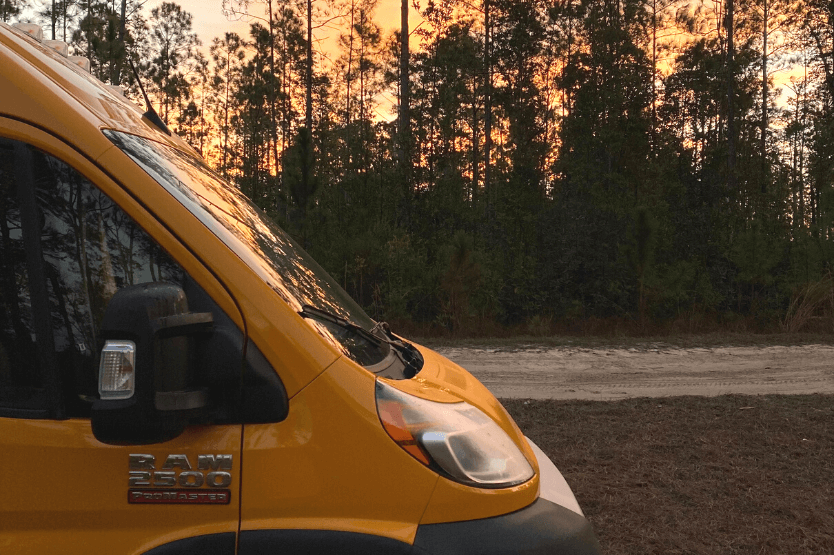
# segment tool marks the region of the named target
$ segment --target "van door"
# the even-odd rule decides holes
[[[0,457],[5,479],[0,490],[0,554],[42,554],[46,553],[83,554],[199,553],[234,555],[239,516],[241,428],[223,407],[240,387],[243,335],[233,321],[242,322],[240,314],[226,315],[208,293],[205,270],[196,276],[183,269],[198,264],[193,257],[183,259],[184,248],[172,249],[174,238],[153,225],[154,238],[135,222],[151,218],[137,203],[125,202],[121,191],[122,207],[110,199],[116,185],[72,150],[34,129],[31,142],[0,137]],[[160,280],[182,286],[193,309],[214,314],[216,325],[227,327],[222,357],[227,363],[196,361],[213,367],[204,378],[215,410],[174,440],[152,445],[106,445],[96,440],[90,427],[90,408],[97,395],[101,321],[109,299],[122,287]],[[180,260],[173,260],[170,250],[176,250]]]

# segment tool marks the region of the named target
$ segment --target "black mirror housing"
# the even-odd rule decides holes
[[[184,430],[189,418],[198,414],[210,403],[207,389],[195,388],[196,379],[192,360],[194,336],[212,332],[213,320],[211,313],[189,313],[187,297],[182,288],[174,284],[157,282],[126,287],[119,290],[108,303],[102,323],[101,335],[103,340],[130,340],[136,345],[133,395],[126,399],[100,399],[94,402],[91,412],[92,431],[99,441],[110,444],[147,444],[163,442],[179,436]]]

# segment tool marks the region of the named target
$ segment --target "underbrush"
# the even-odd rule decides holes
[[[611,348],[635,348],[639,350],[665,348],[705,348],[722,347],[824,345],[834,344],[834,334],[826,333],[792,333],[782,332],[765,334],[720,332],[697,334],[643,335],[556,335],[548,336],[524,335],[499,335],[479,337],[462,337],[435,335],[429,336],[408,333],[398,328],[393,328],[396,333],[416,342],[433,348],[456,347],[504,347],[523,348],[527,347]]]
[[[766,319],[737,315],[733,313],[707,315],[699,314],[683,315],[674,319],[659,321],[641,321],[629,318],[602,318],[590,317],[581,319],[557,320],[542,316],[535,316],[523,323],[511,325],[503,325],[493,319],[486,318],[482,319],[472,318],[453,329],[434,323],[421,323],[406,319],[390,320],[389,324],[399,335],[442,341],[523,338],[538,338],[545,339],[555,337],[594,338],[630,338],[635,339],[659,337],[706,337],[714,335],[726,335],[740,337],[783,337],[790,342],[792,337],[802,337],[809,336],[834,338],[834,327],[830,315],[823,317],[799,302],[793,312],[781,320],[777,318]]]

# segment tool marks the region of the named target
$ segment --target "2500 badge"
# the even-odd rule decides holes
[[[228,489],[232,479],[231,471],[233,458],[232,454],[200,454],[197,458],[197,468],[194,469],[186,454],[169,454],[158,471],[156,465],[156,456],[148,454],[129,454],[129,482],[128,503],[173,504],[226,504],[230,502],[231,493]]]

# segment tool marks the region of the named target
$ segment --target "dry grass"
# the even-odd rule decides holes
[[[817,327],[831,330],[832,314],[834,307],[834,279],[830,273],[817,282],[809,283],[795,293],[782,323],[782,328],[789,333],[798,332],[809,327],[813,323],[817,323]]]
[[[686,397],[599,402],[502,400],[521,428],[553,459],[568,480],[585,512],[594,525],[605,554],[834,554],[834,396],[813,395],[809,396],[760,396]]]

